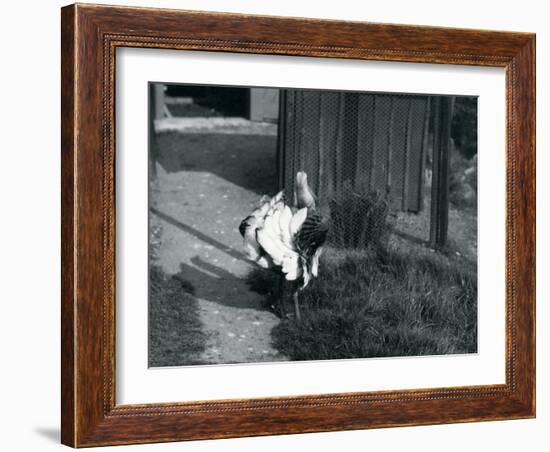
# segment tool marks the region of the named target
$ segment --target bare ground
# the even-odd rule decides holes
[[[167,352],[178,349],[179,336],[177,330],[160,346],[165,350],[149,350],[155,365],[169,366],[174,365],[274,361],[286,360],[271,346],[271,329],[280,322],[265,304],[265,297],[251,290],[245,279],[252,267],[241,252],[242,243],[238,230],[239,223],[263,193],[272,193],[275,188],[275,153],[276,137],[272,135],[250,137],[242,134],[183,133],[163,133],[158,135],[158,151],[156,165],[157,179],[151,190],[151,230],[159,226],[162,232],[155,255],[155,262],[165,274],[175,276],[189,286],[196,301],[197,315],[207,340],[201,355],[192,357]],[[166,309],[175,309],[168,304]]]
[[[477,215],[475,209],[459,209],[451,204],[449,209],[448,238],[445,252],[466,259],[471,262],[477,262]],[[430,205],[427,199],[424,204],[423,210],[418,213],[396,212],[394,220],[395,232],[390,239],[390,244],[400,247],[408,247],[423,252],[427,250],[434,253],[434,250],[429,248],[430,219]]]

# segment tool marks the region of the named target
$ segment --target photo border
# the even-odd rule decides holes
[[[75,4],[62,8],[62,351],[62,443],[75,447],[185,440],[490,420],[535,417],[535,34],[229,14]],[[117,47],[139,47],[392,61],[505,67],[506,75],[506,384],[498,385],[231,400],[134,405],[115,405],[115,100],[115,52]]]

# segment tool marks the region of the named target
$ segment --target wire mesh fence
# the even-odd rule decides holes
[[[278,112],[273,118],[278,124],[278,160],[279,188],[285,188],[288,198],[292,199],[296,172],[306,171],[310,185],[318,196],[318,204],[331,224],[329,242],[340,247],[367,247],[374,241],[385,240],[389,228],[436,246],[444,244],[447,239],[449,206],[471,205],[477,196],[477,162],[477,99],[472,97],[331,91],[323,90],[262,88],[237,90],[224,87],[210,87],[216,102],[206,103],[203,109],[221,114],[214,106],[234,103],[233,90],[250,102],[250,123],[259,120],[252,117],[253,108]]]
[[[364,247],[385,236],[389,214],[396,211],[419,212],[424,209],[424,199],[426,192],[426,164],[428,160],[430,112],[430,96],[336,92],[313,90],[286,90],[282,98],[283,129],[280,135],[281,155],[284,171],[282,183],[290,196],[293,192],[296,171],[306,171],[311,186],[318,195],[320,206],[330,218],[332,225],[329,240],[333,245],[348,247]]]

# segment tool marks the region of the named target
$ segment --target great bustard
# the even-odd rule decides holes
[[[300,320],[300,312],[297,293],[308,285],[312,277],[317,277],[319,268],[319,260],[328,230],[327,225],[317,208],[316,199],[307,182],[307,174],[303,172],[297,172],[294,196],[294,206],[289,206],[286,202],[283,190],[271,198],[267,196],[262,197],[258,207],[240,223],[239,230],[244,240],[244,249],[248,258],[264,268],[275,268],[283,274],[286,280],[292,282],[293,289],[292,294],[294,303],[296,318]]]

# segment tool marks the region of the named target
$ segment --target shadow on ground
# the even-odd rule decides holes
[[[261,195],[266,194],[272,194],[273,188],[277,186],[277,175],[274,150],[276,146],[277,137],[273,135],[259,135],[233,134],[199,133],[177,133],[173,132],[157,134],[156,143],[155,161],[168,173],[174,173],[187,171],[210,172],[236,185]]]
[[[195,289],[189,281],[183,280],[176,275],[172,276],[166,275],[159,266],[150,267],[149,338],[150,342],[148,359],[150,367],[157,367],[179,365],[188,365],[201,363],[200,357],[206,348],[207,335],[203,333],[197,300],[193,295]]]
[[[151,207],[150,211],[166,222],[194,236],[201,241],[216,248],[234,258],[248,263],[247,259],[245,259],[242,253],[226,245],[212,237],[172,217],[152,207]]]
[[[200,256],[196,256],[191,259],[192,265],[181,263],[179,272],[175,277],[194,287],[194,295],[199,298],[216,303],[221,306],[243,309],[251,309],[259,311],[268,309],[258,302],[258,297],[250,293],[248,285],[246,280],[235,276],[222,268],[204,260]]]

